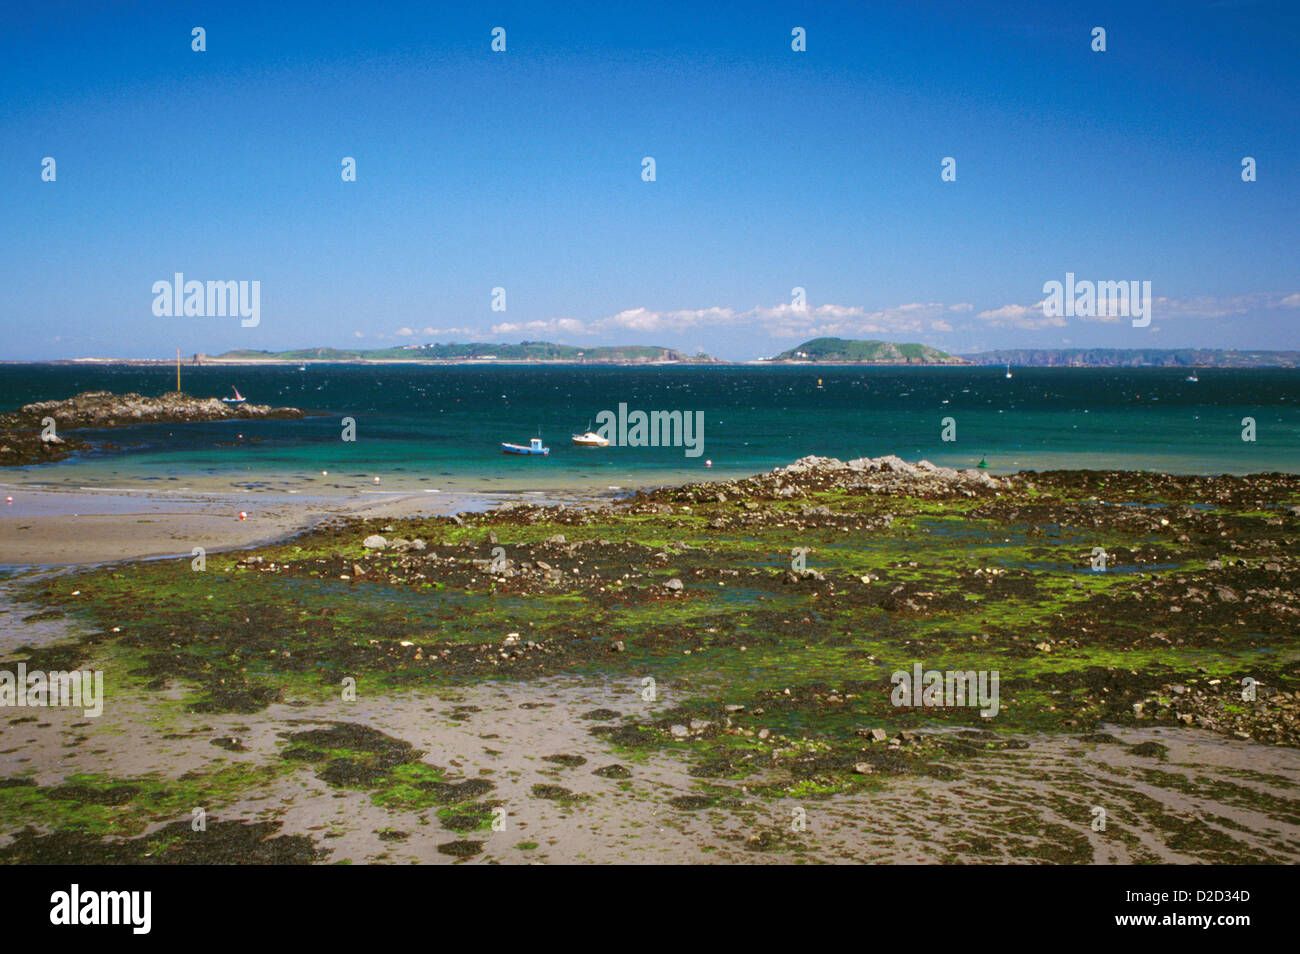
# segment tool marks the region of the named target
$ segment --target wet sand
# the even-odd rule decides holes
[[[186,712],[180,683],[147,692],[108,687],[104,716],[91,720],[78,709],[4,710],[0,778],[23,778],[43,787],[74,784],[78,775],[108,774],[129,784],[152,779],[168,787],[233,769],[266,775],[228,801],[181,807],[174,816],[124,834],[143,838],[203,807],[211,824],[273,822],[280,835],[309,837],[324,862],[456,863],[447,848],[475,843],[469,862],[852,863],[1072,862],[1102,864],[1300,861],[1300,756],[1295,749],[1227,738],[1198,729],[1102,726],[1087,739],[1072,734],[1019,734],[1020,746],[946,762],[950,776],[881,776],[879,788],[843,795],[772,798],[752,791],[767,779],[701,776],[690,754],[665,748],[631,754],[590,731],[598,725],[633,724],[700,692],[689,680],[663,679],[654,705],[642,701],[638,678],[567,674],[525,681],[504,680],[371,693],[361,678],[356,700],[288,696],[254,715]],[[0,516],[0,561],[13,564],[72,564],[252,545],[336,514],[382,517],[486,509],[518,495],[362,493],[333,497],[260,492],[241,494],[23,490]],[[418,761],[456,783],[472,780],[491,785],[484,803],[504,810],[501,830],[461,830],[437,808],[402,808],[377,802],[378,788],[331,784],[316,765],[288,755],[294,734],[343,725],[366,727],[418,750]],[[17,581],[0,584],[1,661],[23,646],[51,646],[77,632],[76,617],[38,617],[33,604],[14,604]],[[87,665],[118,677],[124,669],[111,644]],[[1129,746],[1158,741],[1164,754],[1142,756]],[[617,762],[629,773],[621,779],[594,774]],[[564,797],[538,795],[538,786],[563,788]],[[0,836],[0,850],[14,844],[14,831]],[[1101,809],[1108,827],[1091,827]]]
[[[1157,740],[1169,748],[1166,760],[1132,755],[1124,747],[1050,735],[1024,735],[1025,747],[962,763],[954,779],[903,777],[889,780],[877,791],[811,799],[753,797],[742,783],[718,779],[728,803],[691,811],[674,802],[699,793],[690,762],[666,751],[629,761],[592,732],[592,709],[608,708],[629,719],[648,714],[635,680],[568,677],[369,696],[362,691],[355,702],[279,703],[254,716],[186,714],[167,704],[168,694],[114,700],[99,720],[86,720],[78,710],[43,709],[38,721],[9,722],[0,761],[0,777],[24,775],[45,786],[110,765],[117,777],[176,779],[233,767],[282,766],[289,734],[345,723],[369,726],[415,746],[422,762],[455,778],[490,783],[489,802],[502,810],[499,829],[457,833],[432,808],[404,809],[377,805],[367,789],[330,786],[303,763],[229,803],[202,805],[209,822],[272,822],[280,835],[309,835],[324,852],[323,862],[451,863],[462,860],[441,850],[456,842],[478,844],[470,863],[832,863],[1043,862],[1069,847],[1073,860],[1096,864],[1203,863],[1196,850],[1181,850],[1169,827],[1232,833],[1236,849],[1291,863],[1300,860],[1300,828],[1292,809],[1300,782],[1300,756],[1292,749],[1228,740],[1193,730],[1104,728],[1125,744]],[[617,763],[629,769],[627,780],[596,776],[594,770]],[[537,797],[537,785],[562,786],[570,799]],[[665,683],[661,705],[688,688]],[[1090,827],[1099,807],[1108,815],[1104,832]],[[237,738],[242,750],[233,752],[212,743]],[[567,755],[572,765],[549,761]]]
[[[397,517],[446,514],[490,509],[507,500],[578,503],[594,501],[595,494],[509,494],[478,492],[389,492],[368,490],[334,495],[295,496],[269,492],[221,493],[163,492],[151,489],[89,490],[52,490],[10,486],[0,488],[0,566],[55,566],[93,564],[143,558],[191,555],[195,546],[210,552],[254,546],[278,540],[331,517]]]

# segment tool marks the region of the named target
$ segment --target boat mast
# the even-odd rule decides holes
[[[180,349],[177,347],[177,385],[176,389],[179,395],[181,391],[180,370]]]

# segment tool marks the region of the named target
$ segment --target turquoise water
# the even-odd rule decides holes
[[[374,487],[376,475],[384,489],[529,489],[630,487],[764,471],[810,453],[844,458],[888,454],[966,468],[986,457],[993,472],[1064,467],[1145,469],[1190,473],[1300,472],[1300,369],[1201,370],[1195,384],[1179,369],[1015,369],[1009,381],[1003,368],[682,367],[616,368],[509,366],[322,366],[183,369],[187,393],[219,397],[235,386],[253,402],[299,406],[312,415],[303,420],[147,426],[79,435],[101,443],[94,452],[68,462],[6,471],[0,481],[85,486],[219,485],[325,493]],[[0,409],[96,389],[158,393],[174,388],[174,368],[0,366]],[[704,453],[693,459],[680,447],[578,448],[569,439],[622,402],[631,410],[704,411]],[[539,431],[552,450],[548,458],[503,456],[501,441],[525,443]],[[342,442],[342,417],[356,419],[357,441]],[[1242,441],[1242,418],[1256,419],[1257,441]],[[945,417],[955,420],[956,442],[940,439]]]

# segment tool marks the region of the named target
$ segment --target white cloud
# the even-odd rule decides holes
[[[993,327],[1033,330],[1049,327],[1064,327],[1067,323],[1065,319],[1059,316],[1049,317],[1043,313],[1043,301],[1035,305],[1023,305],[1011,304],[979,312],[975,317],[986,322]]]
[[[526,322],[508,322],[496,324],[491,327],[491,334],[501,336],[519,334],[533,335],[544,334],[555,334],[578,335],[588,333],[587,325],[577,319],[564,318],[560,319],[538,320]]]
[[[1151,303],[1152,315],[1161,318],[1220,318],[1243,315],[1266,308],[1289,307],[1300,307],[1300,292],[1283,297],[1275,294],[1251,293],[1233,296],[1193,296],[1181,298],[1155,296]],[[1061,317],[1048,317],[1043,314],[1043,301],[1033,305],[1010,304],[979,312],[975,317],[995,327],[1030,329],[1065,326],[1070,322],[1096,321],[1113,322],[1121,320],[1122,316],[1107,314],[1086,317],[1078,316],[1068,319]]]
[[[607,334],[613,331],[660,332],[681,332],[700,327],[714,328],[740,326],[748,330],[780,338],[803,338],[821,336],[854,336],[866,334],[917,334],[927,329],[939,331],[951,330],[951,325],[939,317],[951,308],[940,303],[916,302],[875,310],[835,304],[807,305],[801,308],[789,303],[739,310],[718,306],[708,308],[658,311],[642,307],[626,310],[582,326],[590,332]]]
[[[696,331],[735,328],[747,335],[799,340],[821,336],[856,337],[919,338],[927,334],[974,332],[983,327],[1029,330],[1065,327],[1074,322],[1094,320],[1118,320],[1111,315],[1091,319],[1044,315],[1042,300],[1034,304],[1007,304],[978,311],[972,303],[910,302],[877,309],[828,303],[797,308],[788,302],[739,310],[725,305],[692,309],[656,309],[640,306],[592,319],[564,317],[525,321],[504,321],[490,326],[490,336],[502,338],[578,338],[627,341],[631,337],[650,344],[658,336],[668,337]],[[1236,315],[1263,308],[1300,307],[1300,293],[1286,295],[1248,294],[1224,297],[1156,298],[1151,307],[1156,318],[1209,318]],[[394,334],[398,337],[422,336],[470,340],[487,335],[483,328],[425,328],[419,332],[403,327]]]

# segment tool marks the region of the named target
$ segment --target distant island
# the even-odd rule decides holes
[[[975,365],[1015,365],[1025,367],[1216,367],[1222,368],[1300,367],[1300,351],[1241,350],[1219,349],[1124,349],[1098,348],[1094,349],[1020,349],[988,351],[961,356],[969,363]]]
[[[523,341],[518,344],[482,343],[416,344],[379,349],[350,349],[318,348],[282,351],[233,350],[217,355],[195,354],[194,364],[299,363],[314,362],[351,363],[388,363],[401,362],[424,363],[569,363],[623,365],[669,364],[706,364],[723,363],[702,352],[693,356],[670,348],[637,345],[585,347],[571,346],[542,341]]]
[[[659,346],[630,345],[581,347],[542,341],[523,341],[517,344],[475,342],[415,344],[376,349],[345,349],[325,347],[277,351],[241,349],[214,355],[199,352],[186,359],[190,365],[236,366],[322,363],[371,364],[546,364],[626,366],[683,365],[840,365],[894,367],[901,366],[1140,367],[1200,368],[1300,368],[1300,350],[1160,349],[1075,348],[1069,349],[1003,349],[956,355],[923,344],[821,337],[803,342],[774,356],[746,362],[729,362],[701,352],[694,354]],[[89,357],[38,362],[0,362],[6,364],[173,365],[175,359]]]
[[[810,340],[761,362],[772,364],[799,363],[883,365],[961,365],[969,363],[962,358],[918,343],[897,343],[875,340],[853,340],[830,337],[824,337]]]

